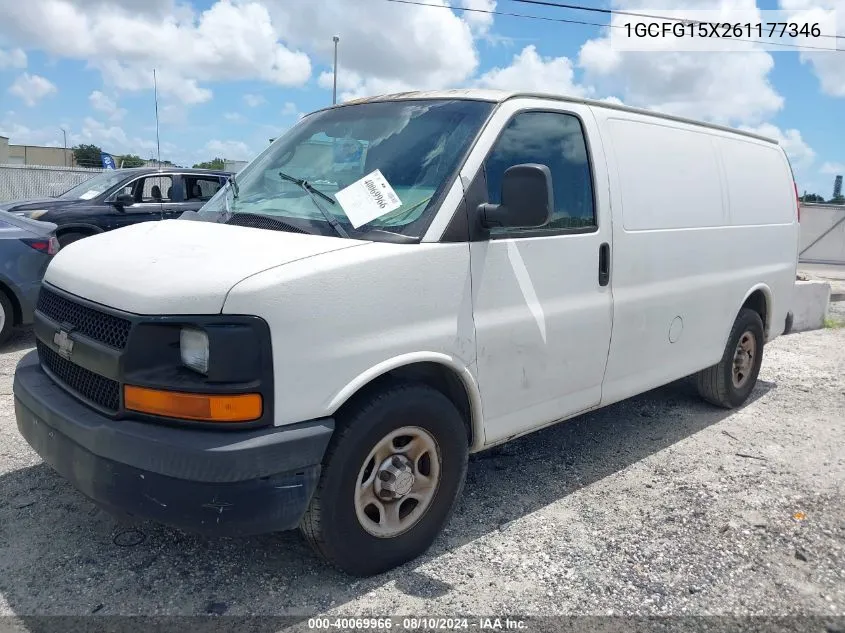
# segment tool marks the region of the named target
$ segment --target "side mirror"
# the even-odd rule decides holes
[[[117,208],[121,210],[127,206],[131,206],[135,203],[135,199],[133,195],[123,193],[125,194],[119,194],[114,200],[114,204]]]
[[[480,220],[485,228],[497,227],[532,228],[544,226],[551,220],[554,204],[551,172],[547,166],[538,164],[520,164],[508,168],[504,173],[502,183],[501,204],[483,204],[479,206]]]

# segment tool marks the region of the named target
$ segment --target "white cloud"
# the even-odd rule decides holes
[[[477,38],[490,38],[491,14],[453,10],[446,0],[426,0],[438,8],[386,3],[382,0],[323,0],[319,2],[291,2],[287,0],[216,0],[203,12],[177,0],[128,0],[117,2],[102,0],[1,0],[0,39],[10,45],[27,46],[52,56],[82,60],[101,72],[106,88],[102,92],[150,90],[153,86],[152,69],[157,68],[160,94],[190,105],[211,101],[214,82],[254,80],[295,87],[305,85],[312,73],[311,57],[331,67],[334,35],[340,36],[339,65],[343,99],[381,92],[461,86],[470,81],[478,66]],[[459,6],[487,10],[495,8],[496,0],[459,0]],[[324,77],[319,85],[328,87]]]
[[[118,90],[131,91],[152,90],[156,83],[160,94],[188,105],[202,103],[210,101],[213,95],[211,90],[200,86],[197,79],[186,78],[177,70],[165,68],[156,71],[155,79],[150,68],[139,68],[132,64],[125,64],[115,60],[105,60],[97,63],[106,84]]]
[[[614,96],[608,96],[599,100],[609,104],[622,106],[625,105],[622,100]]]
[[[310,78],[311,66],[309,57],[283,43],[266,7],[255,0],[232,1],[219,0],[208,9],[198,14],[169,0],[157,0],[147,3],[139,0],[117,3],[94,0],[28,0],[21,2],[1,0],[3,19],[0,23],[0,36],[11,42],[19,42],[57,56],[84,60],[102,72],[107,84],[117,89],[133,91],[150,89],[153,85],[152,68],[158,68],[160,91],[186,103],[198,103],[210,100],[212,92],[200,83],[233,80],[260,80],[284,86],[301,86]]]
[[[105,114],[111,119],[116,121],[121,119],[126,115],[126,110],[118,107],[117,101],[98,90],[94,90],[89,96],[89,103],[94,109]]]
[[[86,144],[94,144],[102,147],[104,151],[117,154],[133,153],[141,156],[150,155],[157,149],[154,139],[142,139],[138,137],[130,137],[120,126],[101,122],[91,117],[86,117],[83,121],[81,130],[68,135],[69,145]]]
[[[167,103],[159,106],[159,120],[161,124],[170,125],[177,125],[186,123],[188,120],[188,108],[184,103],[176,101],[177,102]]]
[[[295,103],[291,102],[286,102],[283,107],[281,112],[283,116],[289,116],[298,114],[298,109]]]
[[[514,57],[510,66],[503,68],[495,68],[482,75],[476,82],[479,87],[519,91],[546,92],[571,96],[585,96],[591,91],[575,82],[572,62],[567,57],[544,58],[539,55],[534,45],[529,45]]]
[[[617,94],[627,104],[720,123],[756,125],[783,108],[784,100],[771,83],[769,75],[774,66],[774,59],[770,53],[751,49],[752,44],[744,44],[746,50],[721,53],[704,53],[666,52],[656,53],[622,52],[612,49],[609,35],[586,41],[580,49],[578,63],[585,71],[585,80],[602,93]],[[672,3],[671,8],[681,10],[685,8],[708,9],[754,8],[754,0],[686,0],[682,3]],[[615,7],[634,11],[654,8],[654,3],[643,4],[647,0],[621,0]]]
[[[8,90],[9,93],[18,97],[24,101],[28,106],[33,106],[42,99],[50,95],[57,93],[57,89],[55,85],[47,79],[38,75],[31,75],[25,72],[18,76],[11,85]]]
[[[820,170],[822,173],[832,175],[841,175],[845,174],[845,163],[826,162],[821,166]]]
[[[776,140],[783,148],[790,160],[791,166],[797,170],[809,168],[815,160],[816,152],[804,141],[799,130],[795,129],[782,130],[769,122],[755,126],[741,126],[742,129]]]
[[[204,148],[204,153],[230,160],[248,160],[254,157],[255,153],[243,141],[223,141],[215,139],[208,142]]]
[[[250,94],[244,94],[243,99],[247,106],[253,108],[257,107],[266,103],[266,99],[262,95]]]
[[[61,147],[63,143],[62,132],[57,127],[51,126],[48,128],[32,128],[22,124],[15,119],[15,113],[10,111],[4,117],[0,122],[0,135],[9,138],[11,143],[17,144],[34,145]]]
[[[380,93],[417,89],[432,89],[463,85],[473,75],[479,63],[474,34],[478,28],[478,21],[467,11],[461,17],[448,7],[445,0],[425,0],[439,8],[390,3],[379,0],[322,0],[318,2],[291,2],[287,0],[265,0],[274,22],[279,24],[281,32],[289,43],[306,48],[327,66],[331,68],[334,45],[331,38],[336,35],[340,38],[338,50],[338,87],[341,100]],[[332,72],[326,72],[319,77],[319,86],[329,90],[332,86]]]
[[[129,136],[120,126],[102,123],[93,118],[89,117],[84,119],[81,126],[70,126],[64,123],[60,126],[67,130],[67,143],[69,147],[80,144],[94,144],[113,154],[137,154],[147,159],[157,151],[154,139]],[[64,141],[60,127],[51,125],[41,128],[33,128],[16,121],[15,113],[9,112],[0,121],[0,135],[8,136],[13,143],[60,147]],[[181,149],[169,142],[162,142],[162,158],[167,159]]]
[[[24,51],[19,48],[7,50],[0,49],[0,69],[11,68],[26,68],[27,64],[27,57]]]
[[[845,97],[845,53],[802,51],[800,55],[802,63],[809,64],[819,81],[822,92],[828,95],[836,97]],[[780,0],[780,5],[782,9],[792,12],[791,19],[802,22],[807,21],[813,23],[813,19],[808,20],[814,12],[818,15],[818,11],[823,9],[836,11],[836,34],[845,35],[845,0]],[[842,40],[826,38],[817,45],[825,47],[844,49]]]
[[[228,112],[223,115],[226,120],[233,122],[240,122],[244,121],[244,117],[240,114],[235,112]]]
[[[807,190],[812,191],[821,189],[818,176],[819,170],[815,165],[816,153],[803,138],[799,130],[795,129],[782,129],[772,123],[764,123],[756,126],[740,126],[740,128],[777,141],[783,148],[789,159],[799,191]]]
[[[471,10],[465,12],[461,12],[464,20],[468,22],[475,31],[481,34],[487,34],[493,23],[494,15],[488,12],[495,11],[497,4],[496,0],[460,0],[457,5]]]

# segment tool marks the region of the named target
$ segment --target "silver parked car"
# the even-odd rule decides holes
[[[31,324],[43,276],[52,257],[60,249],[55,234],[56,224],[33,220],[0,210],[0,345],[6,342],[16,326]]]

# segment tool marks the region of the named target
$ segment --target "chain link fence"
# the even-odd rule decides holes
[[[0,202],[20,199],[41,198],[57,196],[74,186],[102,172],[102,169],[71,167],[47,167],[27,165],[0,165]]]

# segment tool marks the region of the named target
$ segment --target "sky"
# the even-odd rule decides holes
[[[132,153],[148,159],[156,154],[156,139],[153,67],[158,80],[161,158],[186,166],[218,156],[233,160],[249,160],[305,113],[332,104],[333,35],[339,37],[338,100],[396,91],[458,87],[481,87],[549,92],[616,101],[755,131],[780,141],[790,158],[800,190],[832,196],[834,175],[845,174],[845,52],[763,51],[748,43],[731,52],[620,52],[611,46],[605,14],[497,0],[417,0],[433,7],[374,0],[0,0],[0,133],[14,144],[63,145],[65,129],[69,146],[91,142],[114,154]],[[568,0],[571,5],[638,11],[755,8],[755,0]],[[845,0],[756,0],[757,9],[798,11],[815,6],[837,10],[837,33],[845,35]],[[489,14],[485,10],[546,17],[542,20]],[[548,18],[593,22],[595,26],[552,21]],[[825,43],[845,49],[845,38]]]

